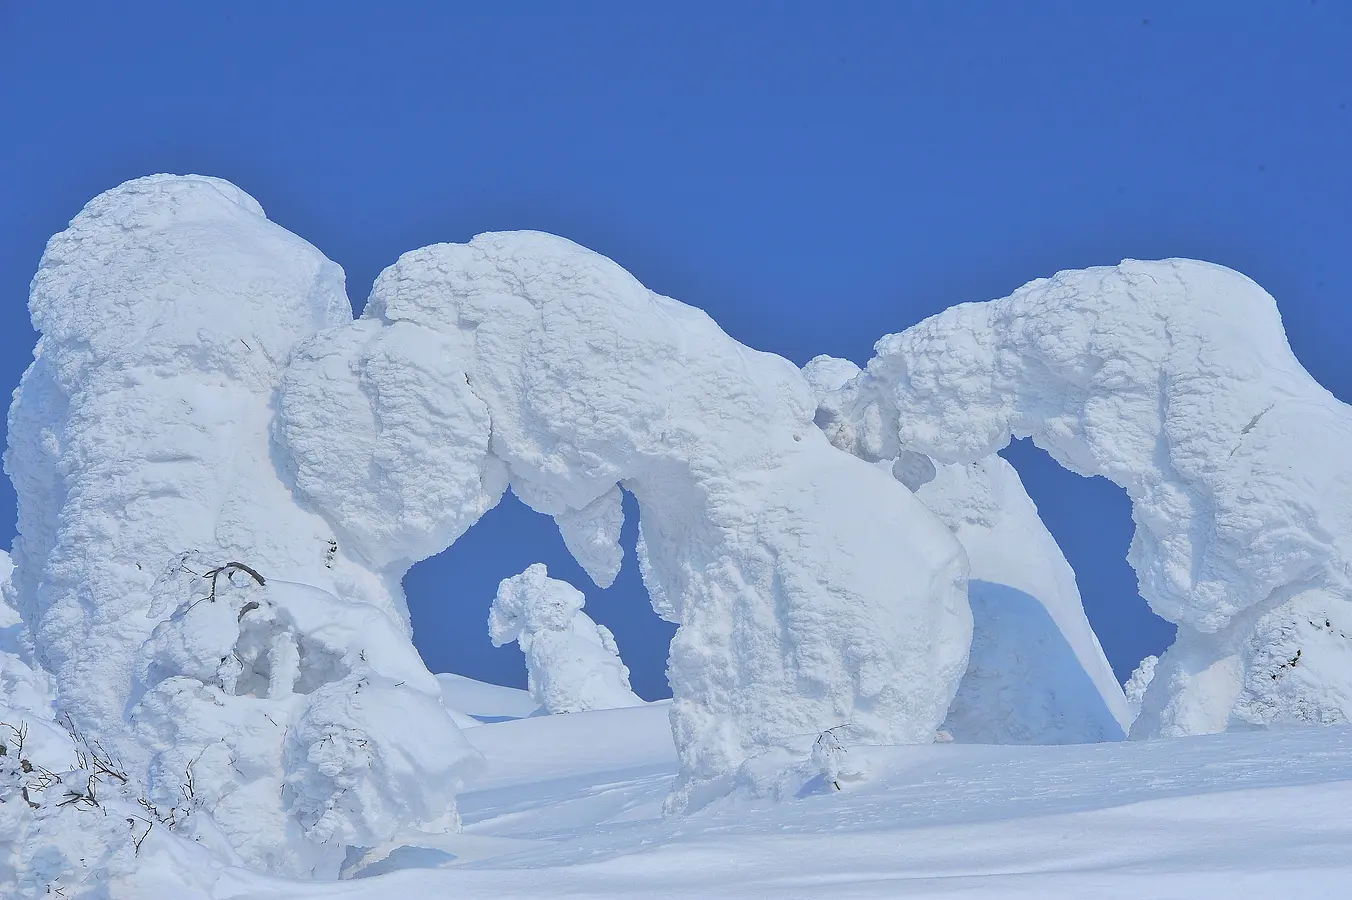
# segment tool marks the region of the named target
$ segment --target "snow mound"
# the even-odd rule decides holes
[[[442,829],[456,825],[451,793],[461,767],[475,759],[438,702],[439,688],[412,648],[399,585],[374,572],[321,516],[302,508],[274,462],[272,397],[296,342],[352,319],[340,269],[315,248],[266,219],[257,203],[226,182],[195,176],[156,176],[129,182],[94,199],[49,243],[32,286],[29,311],[42,336],[10,410],[5,466],[18,493],[19,517],[11,598],[30,631],[34,660],[54,678],[57,705],[76,727],[124,765],[131,787],[151,803],[184,805],[186,784],[219,818],[220,829],[251,865],[302,876],[335,876],[347,841],[376,841],[397,826]],[[382,657],[353,661],[379,634]],[[417,717],[419,730],[398,725],[397,711]]]
[[[819,355],[803,369],[819,400],[817,422],[847,449],[869,458],[907,487],[956,534],[970,560],[969,595],[975,622],[970,662],[942,729],[960,743],[1056,744],[1120,740],[1131,723],[1123,693],[1086,618],[1073,571],[1040,518],[1012,465],[996,454],[969,465],[935,463],[925,454],[889,445],[890,457],[869,455],[841,435],[851,433],[841,418],[856,414],[876,415],[876,409],[852,403],[861,387],[861,370],[849,361]]]
[[[630,688],[629,671],[622,661],[612,633],[582,612],[585,596],[565,581],[549,578],[544,564],[536,563],[521,574],[502,580],[490,610],[489,631],[494,647],[517,641],[526,657],[530,695],[549,714],[582,712],[590,710],[635,706],[644,703]]]
[[[1222,267],[1185,259],[1064,272],[1032,282],[1002,300],[957,306],[879,342],[865,372],[820,419],[836,443],[869,458],[891,458],[904,448],[946,463],[971,463],[987,457],[1014,436],[1027,436],[1073,472],[1104,476],[1128,491],[1137,528],[1129,555],[1143,595],[1157,613],[1180,626],[1178,641],[1161,659],[1132,736],[1197,734],[1239,725],[1342,722],[1352,716],[1352,642],[1348,642],[1352,527],[1352,475],[1346,464],[1346,448],[1352,440],[1352,411],[1314,381],[1291,354],[1274,300],[1251,280]]]
[[[965,593],[966,563],[958,543],[902,486],[874,468],[836,452],[811,423],[816,405],[809,387],[792,363],[733,342],[704,313],[652,293],[613,262],[563,239],[536,233],[483,234],[466,245],[437,245],[408,253],[378,278],[361,322],[315,336],[296,353],[282,383],[277,434],[303,495],[354,540],[357,552],[395,579],[414,561],[439,551],[492,506],[507,485],[533,509],[556,517],[569,547],[598,584],[613,576],[619,557],[613,545],[622,519],[617,484],[632,492],[640,503],[641,571],[659,615],[680,624],[671,652],[672,722],[683,766],[671,808],[697,806],[705,789],[718,793],[743,761],[798,736],[851,720],[863,741],[931,741],[965,667],[971,627]],[[406,366],[419,377],[394,378]]]

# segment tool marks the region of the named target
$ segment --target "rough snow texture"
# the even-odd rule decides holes
[[[965,667],[972,623],[965,595],[965,558],[951,534],[887,474],[835,451],[811,423],[816,406],[810,387],[791,363],[737,344],[701,312],[650,292],[612,261],[560,238],[534,233],[484,234],[466,245],[437,245],[408,253],[378,278],[361,322],[308,340],[295,356],[281,387],[278,434],[301,491],[354,540],[359,554],[391,573],[442,548],[497,500],[506,484],[533,509],[556,517],[568,544],[598,584],[614,576],[621,511],[616,486],[622,484],[640,502],[641,570],[658,613],[680,625],[671,650],[672,722],[683,765],[671,808],[681,810],[726,787],[728,779],[748,758],[799,736],[850,720],[864,741],[931,741]],[[405,366],[418,369],[418,378],[393,378]],[[409,410],[432,411],[425,424]]]
[[[412,649],[399,587],[353,555],[323,518],[300,507],[273,462],[271,400],[295,342],[352,319],[340,269],[307,243],[268,221],[255,201],[229,184],[210,178],[159,176],[133,181],[95,198],[48,246],[32,286],[30,312],[41,337],[10,411],[6,465],[19,497],[13,599],[31,633],[36,660],[53,675],[59,705],[84,733],[123,760],[134,783],[155,798],[180,797],[192,749],[196,784],[222,813],[221,826],[249,864],[297,875],[335,874],[347,840],[366,840],[401,815],[434,829],[454,826],[449,796],[470,753],[455,743],[456,731],[437,701],[439,689]],[[271,592],[256,611],[220,615],[221,603],[188,605],[207,595],[206,568],[240,560],[268,579],[310,585],[328,613],[303,621],[291,616],[296,606]],[[390,730],[376,740],[412,741],[409,747],[351,748],[389,715],[353,699],[360,678],[398,671],[403,686],[379,686],[387,708],[416,710],[422,733]],[[386,636],[387,655],[368,672],[352,661],[355,619]],[[427,806],[393,811],[389,805],[416,783]],[[189,551],[194,574],[154,584]],[[418,741],[433,738],[450,741],[433,756]],[[308,641],[342,662],[305,656]],[[278,683],[264,691],[257,682],[261,665]],[[262,648],[249,643],[266,634],[282,643]],[[401,766],[429,765],[412,779]],[[253,679],[226,669],[252,666]]]
[[[613,634],[581,611],[586,597],[569,583],[548,577],[545,564],[536,563],[518,575],[503,580],[494,599],[488,621],[490,637],[495,647],[516,641],[525,655],[530,693],[534,701],[549,714],[635,706],[643,702],[630,688],[628,668],[623,664]]]
[[[971,463],[989,456],[1014,436],[1029,436],[1065,467],[1084,475],[1103,475],[1124,488],[1132,501],[1136,531],[1129,555],[1143,595],[1157,613],[1180,626],[1177,642],[1162,656],[1132,736],[1198,734],[1237,726],[1343,722],[1352,717],[1352,622],[1349,560],[1352,556],[1352,473],[1346,464],[1352,439],[1352,410],[1315,382],[1296,360],[1287,343],[1274,300],[1251,280],[1222,267],[1184,259],[1067,272],[1032,282],[1005,299],[955,307],[880,342],[864,376],[821,421],[836,442],[868,458],[890,458],[904,448],[949,463]]]
[[[937,465],[923,454],[901,449],[892,457],[875,463],[916,493],[917,497],[955,532],[970,560],[969,594],[975,623],[970,662],[942,729],[956,741],[978,743],[1054,744],[1120,740],[1131,723],[1123,694],[1084,613],[1074,574],[1037,512],[1012,465],[995,455],[969,465]],[[848,361],[820,355],[803,369],[820,402],[819,421],[829,428],[835,415],[855,394],[861,369]]]

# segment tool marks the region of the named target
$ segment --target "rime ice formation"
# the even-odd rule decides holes
[[[548,577],[545,565],[536,563],[518,575],[502,580],[489,612],[489,633],[495,647],[516,641],[526,657],[530,695],[539,706],[551,714],[634,706],[643,702],[630,688],[628,668],[623,664],[612,633],[582,612],[586,597],[569,583]]]
[[[1145,693],[1154,677],[1156,666],[1159,660],[1157,656],[1151,655],[1144,658],[1132,673],[1124,686],[1124,690],[1129,710],[1133,720],[1139,715]]]
[[[1352,411],[1314,381],[1291,354],[1274,300],[1249,279],[1222,267],[1183,259],[1066,272],[1030,283],[1004,299],[955,307],[879,342],[865,374],[821,420],[836,442],[868,458],[890,458],[903,448],[951,464],[984,459],[1014,436],[1029,436],[1063,465],[1079,474],[1105,476],[1128,491],[1137,528],[1129,555],[1144,596],[1158,614],[1180,625],[1177,641],[1160,660],[1132,736],[1198,734],[1239,726],[1347,721],[1352,715],[1352,622],[1349,560],[1352,556],[1352,472],[1346,462],[1352,435]]]
[[[641,509],[640,567],[657,612],[680,626],[671,648],[672,721],[682,767],[670,808],[684,809],[725,788],[738,767],[758,753],[847,720],[865,742],[912,742],[932,740],[967,662],[971,623],[965,588],[966,560],[952,535],[887,474],[835,451],[811,424],[816,405],[809,387],[792,363],[738,345],[701,312],[650,292],[612,261],[560,238],[535,233],[483,234],[466,245],[437,245],[408,253],[378,278],[362,321],[317,335],[296,353],[281,386],[277,435],[304,496],[351,537],[357,552],[395,578],[415,559],[438,551],[495,502],[507,483],[528,506],[556,517],[568,544],[598,584],[613,576],[619,522],[618,483],[635,495]],[[418,377],[396,377],[407,365]]]
[[[975,620],[970,662],[942,729],[958,741],[976,743],[1052,744],[1120,740],[1131,723],[1122,691],[1085,616],[1073,571],[1038,515],[1013,466],[995,454],[970,465],[938,465],[919,452],[900,450],[877,463],[912,490],[958,536],[970,559],[969,595]],[[848,361],[820,355],[803,369],[820,402],[819,421],[831,432],[834,415],[856,392],[861,369]]]
[[[10,604],[13,589],[11,581],[13,566],[8,553],[0,550],[0,722],[14,723],[18,718],[31,717],[51,721],[55,715],[51,703],[51,690],[47,674],[31,660],[28,636],[18,614]]]
[[[32,287],[30,310],[41,339],[10,410],[6,464],[20,501],[13,593],[40,664],[52,673],[61,710],[123,762],[136,786],[157,797],[180,796],[191,746],[196,789],[211,794],[226,834],[252,865],[294,875],[334,875],[348,838],[366,840],[395,816],[380,805],[410,785],[404,766],[429,764],[416,778],[430,808],[399,811],[432,829],[454,826],[449,795],[470,755],[437,701],[439,691],[409,643],[400,589],[357,560],[322,517],[302,509],[272,462],[272,397],[294,344],[318,330],[352,321],[340,269],[307,243],[268,221],[255,201],[230,184],[209,178],[159,176],[133,181],[97,197],[48,245]],[[378,716],[352,696],[364,676],[392,708],[418,709],[427,737],[448,741],[435,758],[415,746],[351,749]],[[185,608],[207,594],[206,568],[240,560],[275,583],[262,606],[227,623],[218,602]],[[369,673],[334,646],[330,625],[352,617],[400,640]],[[330,614],[282,623],[291,608],[278,594],[284,581],[311,585]],[[237,657],[255,669],[290,665],[296,674],[289,700],[284,679],[268,691],[227,671]],[[323,667],[285,647],[249,647],[256,635],[285,633],[300,648],[313,641],[345,662]],[[156,577],[185,551],[196,551],[195,583],[155,586]],[[205,636],[194,628],[213,607],[220,630]],[[397,671],[405,683],[393,688],[375,676]],[[151,647],[152,668],[144,672],[143,647]],[[422,740],[396,730],[391,740]]]

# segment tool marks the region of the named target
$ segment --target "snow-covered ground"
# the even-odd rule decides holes
[[[730,800],[681,819],[661,818],[661,805],[677,768],[665,704],[503,721],[470,730],[467,736],[489,763],[459,798],[465,833],[439,838],[436,847],[394,849],[347,882],[299,884],[227,868],[203,896],[236,900],[424,898],[823,898],[963,897],[968,898],[1345,898],[1352,882],[1352,730],[1345,727],[1227,734],[1171,740],[1035,747],[945,744],[849,749],[872,773],[837,792],[817,780],[804,783],[800,797],[784,802]],[[501,710],[479,705],[479,716],[520,710],[519,699],[504,693]],[[465,697],[473,686],[456,677]]]

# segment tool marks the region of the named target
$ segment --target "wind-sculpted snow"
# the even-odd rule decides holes
[[[502,580],[490,610],[489,633],[495,647],[516,641],[526,657],[529,690],[533,699],[549,714],[566,713],[640,705],[643,701],[631,690],[628,668],[623,664],[613,634],[581,611],[586,597],[569,583],[548,577],[546,566],[537,562],[519,575]]]
[[[937,464],[921,453],[903,449],[877,463],[907,487],[956,534],[970,559],[969,593],[975,622],[970,662],[942,729],[959,742],[1035,744],[1075,743],[1122,739],[1130,722],[1123,693],[1086,618],[1073,571],[1039,517],[1016,472],[1003,458],[993,455],[971,465]],[[818,421],[830,430],[843,397],[853,397],[861,370],[849,361],[820,355],[803,369],[821,404]]]
[[[122,762],[132,783],[161,802],[181,802],[188,779],[211,800],[226,834],[250,864],[296,875],[336,874],[345,841],[402,826],[454,827],[451,796],[460,763],[470,758],[437,700],[439,690],[411,647],[399,588],[356,561],[322,517],[301,508],[273,463],[272,397],[294,344],[318,330],[352,321],[340,269],[307,243],[268,221],[255,201],[226,182],[200,177],[155,176],[127,183],[94,199],[48,246],[32,286],[30,310],[41,339],[10,410],[6,466],[20,502],[12,597],[30,631],[37,662],[53,675],[58,706],[82,732]],[[265,633],[304,649],[308,640],[336,654],[328,629],[355,610],[388,633],[386,661],[397,658],[402,686],[379,686],[390,709],[415,709],[424,735],[397,730],[370,733],[389,724],[352,698],[366,672],[358,666],[322,668],[312,659],[306,701],[286,700],[301,684],[257,688],[259,666],[284,667],[288,645],[252,646]],[[264,578],[312,585],[329,614],[284,622],[286,606],[268,589],[279,619],[264,626],[265,606],[224,616],[222,603],[191,604],[209,595],[209,569],[240,561]],[[157,575],[185,559],[192,550],[193,582],[155,585]],[[393,813],[387,807],[413,783],[423,796]],[[448,741],[434,757],[418,747],[423,735]],[[429,766],[412,778],[390,760]],[[194,629],[212,608],[217,612],[206,633]],[[351,748],[369,740],[366,757]]]
[[[359,552],[394,576],[465,529],[509,486],[532,508],[557,517],[568,544],[598,584],[613,577],[620,519],[617,484],[634,493],[641,507],[641,570],[657,611],[680,626],[671,648],[672,721],[683,766],[671,808],[683,809],[725,789],[739,766],[757,754],[846,721],[860,741],[931,741],[965,667],[971,627],[965,592],[965,560],[956,541],[903,487],[878,470],[834,451],[811,422],[816,405],[809,387],[790,362],[738,345],[700,311],[652,293],[611,261],[559,238],[534,233],[486,234],[465,245],[438,245],[408,253],[378,278],[361,322],[311,339],[296,355],[281,388],[278,434],[306,497],[356,539]],[[386,362],[417,367],[421,376],[387,393]],[[411,407],[437,411],[424,426],[405,414]],[[434,461],[433,439],[457,443]]]
[[[904,448],[949,463],[971,463],[988,456],[1014,436],[1029,436],[1065,467],[1084,475],[1103,475],[1123,487],[1131,498],[1136,531],[1129,555],[1143,595],[1157,613],[1181,626],[1176,644],[1160,659],[1133,736],[1192,734],[1246,725],[1343,722],[1352,716],[1352,656],[1349,567],[1352,550],[1352,478],[1346,449],[1352,444],[1352,411],[1315,382],[1290,353],[1274,300],[1250,280],[1221,267],[1184,259],[1074,271],[1032,282],[1001,301],[960,305],[879,342],[865,374],[844,390],[820,420],[836,442],[868,458],[891,458]]]

